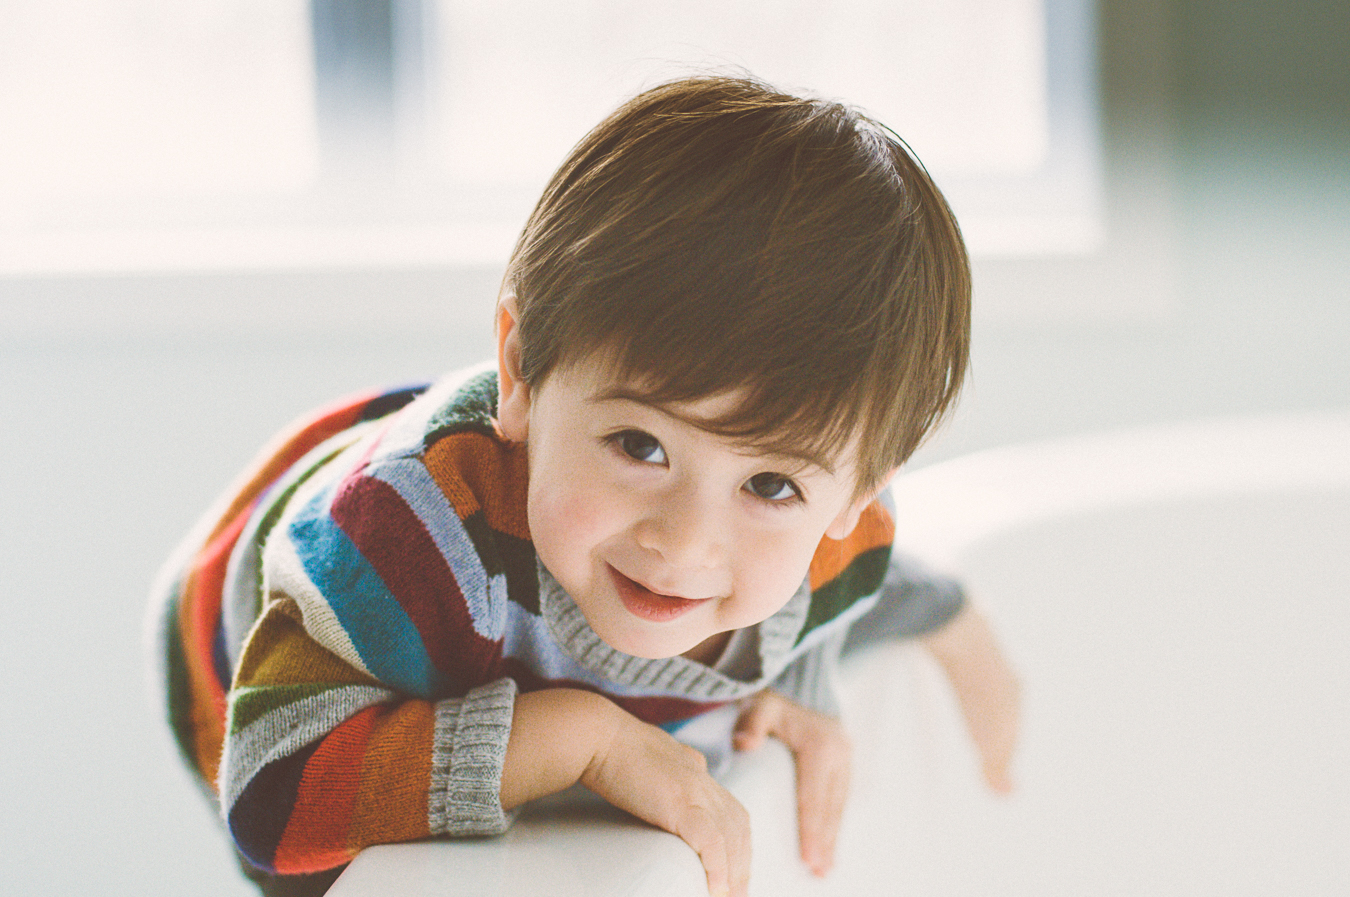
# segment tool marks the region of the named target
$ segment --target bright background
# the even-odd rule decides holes
[[[0,835],[11,857],[7,894],[249,894],[175,753],[146,682],[141,616],[149,578],[172,544],[263,440],[294,415],[349,390],[418,378],[486,357],[501,257],[547,167],[616,96],[660,75],[672,30],[622,4],[572,5],[621,35],[597,44],[579,20],[498,13],[524,4],[445,2],[435,21],[455,38],[423,45],[422,67],[439,72],[413,121],[401,117],[388,179],[325,170],[304,8],[294,2],[8,2],[0,47],[0,404],[7,424],[0,470],[0,680],[7,689],[0,757]],[[1348,24],[1338,0],[1299,0],[1276,7],[1256,0],[1104,0],[1095,12],[1101,41],[1069,40],[1044,23],[1086,21],[1075,3],[938,3],[953,16],[928,43],[881,19],[858,45],[839,22],[816,30],[864,68],[893,50],[898,80],[925,77],[911,48],[927,48],[931,89],[906,92],[883,78],[801,58],[799,25],[824,5],[782,3],[777,37],[739,21],[735,2],[716,4],[740,46],[698,45],[708,34],[670,38],[696,45],[694,60],[805,67],[779,76],[837,92],[876,107],[948,185],[976,249],[977,324],[972,384],[954,424],[915,461],[922,465],[976,448],[1159,421],[1350,405],[1350,191]],[[967,70],[964,53],[989,60],[998,80]],[[1041,40],[1060,49],[1047,58],[1025,51]],[[941,123],[955,105],[985,112]],[[545,111],[505,112],[533,96]]]

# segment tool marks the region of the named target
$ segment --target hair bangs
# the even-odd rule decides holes
[[[832,463],[855,445],[860,493],[874,486],[906,459],[955,401],[968,359],[970,276],[963,241],[948,206],[922,167],[892,131],[838,102],[793,97],[747,79],[695,78],[655,88],[623,107],[580,143],[550,183],[517,245],[505,282],[518,298],[523,378],[532,384],[563,364],[604,362],[646,402],[665,406],[735,392],[741,399],[721,418],[695,424],[762,450]]]

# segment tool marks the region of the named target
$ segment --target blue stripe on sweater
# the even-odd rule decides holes
[[[406,693],[429,698],[436,693],[441,677],[426,652],[416,627],[372,566],[327,512],[333,493],[331,487],[316,495],[290,523],[287,533],[311,582],[319,589],[368,670],[383,683]]]

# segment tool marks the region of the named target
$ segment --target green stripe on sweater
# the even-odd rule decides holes
[[[805,622],[794,644],[800,644],[811,631],[835,618],[861,599],[878,591],[882,585],[891,554],[891,546],[885,545],[864,552],[855,557],[840,574],[813,592],[810,605]]]
[[[171,597],[166,603],[161,624],[164,628],[164,648],[165,652],[167,699],[169,722],[178,746],[191,768],[198,769],[195,753],[195,740],[192,715],[192,698],[185,653],[181,638],[176,630],[181,598],[180,583],[173,585]]]
[[[235,735],[266,714],[285,706],[338,689],[350,687],[347,683],[303,683],[287,686],[267,686],[237,687],[232,691],[229,721],[231,735]]]

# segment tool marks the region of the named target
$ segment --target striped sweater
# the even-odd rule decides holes
[[[868,608],[887,571],[892,528],[888,512],[873,504],[847,541],[823,540],[804,584],[782,610],[756,627],[757,670],[740,678],[681,657],[651,660],[621,654],[598,638],[573,602],[534,557],[526,521],[526,460],[523,446],[503,440],[495,427],[496,376],[485,373],[455,375],[432,385],[354,398],[323,410],[278,438],[205,519],[166,568],[160,585],[170,722],[188,760],[216,799],[237,847],[252,865],[277,874],[307,873],[343,865],[365,846],[445,835],[493,834],[508,826],[497,796],[515,693],[550,687],[580,687],[602,693],[639,718],[677,733],[685,722],[773,685],[810,704],[824,655],[837,648],[849,623]]]

